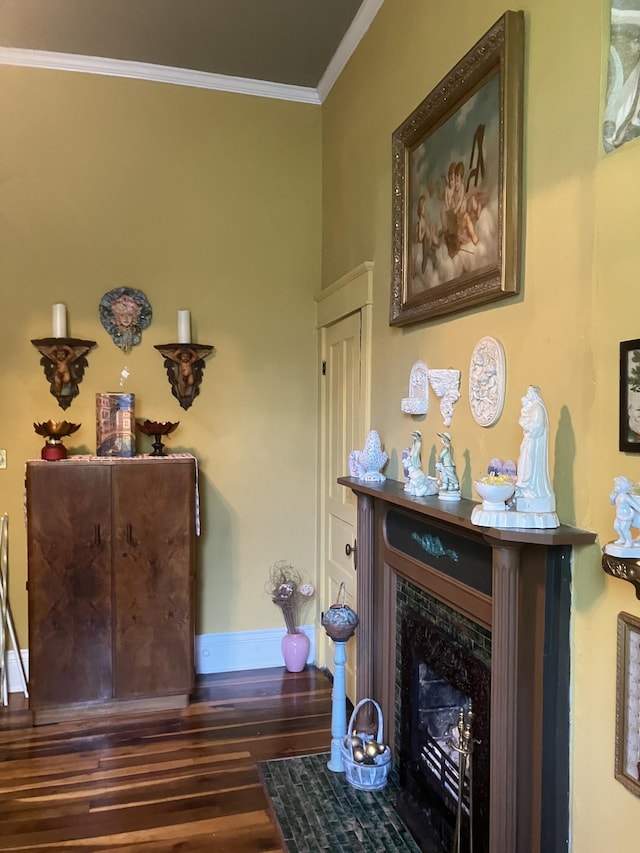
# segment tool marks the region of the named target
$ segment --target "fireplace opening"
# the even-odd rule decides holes
[[[468,849],[472,837],[474,853],[489,853],[489,736],[490,670],[488,664],[462,643],[468,644],[468,636],[451,637],[451,624],[444,632],[422,613],[407,609],[400,615],[399,669],[397,713],[399,717],[398,766],[400,789],[396,806],[424,853],[449,853],[458,837],[461,849]]]

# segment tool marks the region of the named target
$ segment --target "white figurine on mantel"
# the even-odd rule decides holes
[[[634,538],[631,534],[631,528],[640,528],[640,495],[636,491],[636,485],[625,476],[614,477],[614,489],[610,495],[610,502],[615,505],[616,513],[614,524],[618,537],[614,542],[606,543],[604,551],[612,556],[637,558],[640,554],[640,536]]]
[[[442,441],[442,446],[436,466],[439,481],[438,490],[438,495],[441,500],[447,500],[451,501],[460,499],[461,495],[459,483],[456,472],[456,468],[453,458],[450,433],[437,434]]]
[[[421,448],[422,438],[420,430],[415,430],[412,434],[413,441],[411,448],[407,448],[403,451],[402,460],[406,479],[404,491],[413,496],[419,497],[438,494],[438,488],[436,478],[424,474],[421,467]]]
[[[384,482],[386,478],[382,471],[388,460],[388,454],[383,451],[379,435],[376,430],[371,430],[368,435],[362,451],[354,450],[349,454],[349,468],[351,477],[370,482]]]
[[[488,526],[508,528],[545,529],[558,528],[560,523],[555,510],[555,495],[551,486],[548,467],[548,454],[549,424],[547,411],[538,387],[531,385],[522,399],[522,407],[519,422],[524,431],[517,466],[517,478],[515,486],[514,508],[501,511],[486,510],[481,505],[474,508],[471,518],[472,522],[481,526]]]

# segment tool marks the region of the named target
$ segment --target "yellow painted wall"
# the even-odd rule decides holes
[[[388,327],[391,225],[391,133],[505,9],[498,1],[451,0],[448,4],[387,0],[322,108],[148,83],[24,69],[0,68],[0,329],[6,355],[0,375],[2,410],[0,446],[8,449],[9,468],[0,472],[1,508],[11,514],[11,596],[22,644],[26,646],[25,545],[22,511],[24,461],[41,448],[31,422],[63,414],[50,395],[30,339],[49,334],[52,302],[67,302],[71,333],[97,340],[79,396],[66,415],[84,425],[69,446],[86,452],[95,449],[93,393],[117,389],[123,366],[132,371],[124,389],[137,393],[139,417],[182,421],[169,447],[193,452],[201,459],[203,532],[200,544],[199,634],[280,626],[280,617],[262,591],[269,563],[284,556],[305,569],[314,561],[316,386],[313,292],[328,285],[365,260],[374,260],[373,422],[391,455],[388,475],[399,477],[399,455],[416,423],[399,412],[413,362],[421,357],[432,367],[459,367],[464,390],[470,356],[478,338],[490,334],[502,340],[507,356],[508,390],[503,418],[489,430],[476,426],[463,393],[451,429],[464,495],[492,455],[516,457],[522,434],[517,424],[521,396],[531,382],[540,385],[551,418],[551,467],[561,520],[598,532],[598,545],[578,552],[574,566],[572,853],[589,853],[628,845],[636,838],[639,801],[614,780],[616,618],[621,609],[640,615],[632,587],[602,574],[599,547],[614,536],[608,494],[617,473],[640,481],[640,458],[617,452],[618,342],[640,336],[635,314],[640,141],[604,158],[600,130],[608,4],[599,0],[528,0],[526,49],[523,291],[521,297],[451,318],[398,330]],[[185,414],[171,396],[160,357],[152,346],[173,337],[179,307],[193,311],[195,340],[216,345],[216,356],[207,361],[201,396]],[[117,350],[98,323],[97,306],[102,293],[124,284],[144,290],[154,307],[154,322],[130,357]],[[442,423],[433,397],[430,413],[421,422],[427,458]]]
[[[281,558],[313,571],[315,553],[316,340],[314,294],[320,286],[321,176],[320,107],[93,75],[2,67],[0,75],[0,337],[6,355],[0,372],[0,448],[8,449],[8,469],[0,471],[0,511],[10,513],[11,601],[22,647],[27,647],[26,592],[26,540],[23,521],[24,460],[38,456],[43,442],[33,431],[33,421],[66,418],[83,425],[65,444],[75,452],[95,453],[95,392],[124,390],[136,394],[136,417],[181,422],[168,441],[169,449],[193,452],[199,458],[203,534],[198,543],[198,634],[281,627],[281,615],[263,591],[270,564]],[[51,335],[51,305],[66,302],[70,334],[96,341],[78,397],[64,414],[51,395],[31,339]],[[186,413],[172,396],[161,356],[152,345],[176,340],[176,311],[191,309],[194,341],[215,345],[215,355],[207,359],[200,396]],[[124,285],[143,290],[153,307],[153,322],[129,356],[116,347],[99,323],[98,306],[103,293]],[[120,387],[121,370],[126,367],[131,377]],[[138,449],[148,451],[151,445],[142,437]]]
[[[530,0],[519,5],[526,13],[523,269],[521,297],[454,317],[402,329],[388,327],[391,250],[391,137],[394,130],[505,11],[499,0],[417,3],[412,0],[387,0],[323,106],[323,287],[366,258],[374,261],[373,369],[372,424],[379,431],[391,458],[388,475],[401,479],[400,453],[416,426],[423,431],[423,460],[427,464],[443,423],[433,394],[428,416],[414,420],[399,412],[413,362],[420,357],[431,367],[456,367],[462,370],[462,398],[456,407],[451,432],[464,496],[474,498],[472,483],[493,456],[516,459],[523,433],[518,424],[521,398],[529,384],[540,385],[551,422],[550,465],[561,521],[598,532],[598,545],[578,551],[574,563],[572,646],[572,853],[598,853],[635,844],[640,801],[614,779],[616,624],[621,609],[640,616],[640,607],[632,587],[601,572],[601,546],[615,537],[609,494],[616,474],[640,481],[640,458],[618,452],[618,341],[640,336],[637,314],[637,224],[640,220],[640,198],[635,189],[640,168],[640,140],[605,158],[601,146],[601,106],[608,39],[608,4],[597,0]],[[470,355],[477,341],[487,334],[502,340],[507,356],[507,394],[503,416],[494,427],[482,430],[471,417],[466,387]]]

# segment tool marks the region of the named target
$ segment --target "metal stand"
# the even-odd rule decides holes
[[[331,753],[327,768],[334,772],[344,772],[344,766],[341,753],[341,746],[346,736],[346,683],[345,679],[346,641],[336,641],[334,659],[335,666],[332,695],[331,746]]]
[[[8,516],[6,513],[0,520],[0,661],[1,679],[0,689],[3,706],[8,705],[7,645],[6,640],[8,631],[18,664],[24,695],[28,697],[27,679],[20,652],[20,648],[17,638],[8,599]]]

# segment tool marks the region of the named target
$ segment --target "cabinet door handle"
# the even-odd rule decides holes
[[[101,539],[100,524],[95,524],[94,529],[94,542],[97,547],[101,544]]]
[[[128,545],[132,545],[132,527],[131,523],[127,523],[126,528],[126,540]]]

